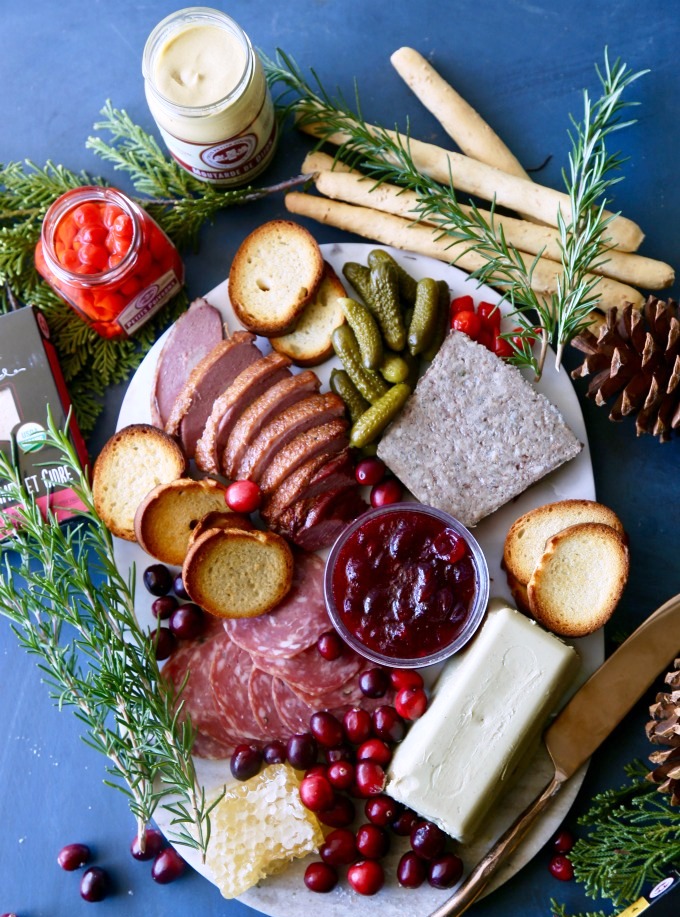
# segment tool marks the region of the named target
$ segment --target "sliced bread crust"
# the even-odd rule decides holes
[[[113,535],[129,541],[136,541],[134,525],[135,514],[139,505],[149,492],[159,485],[166,484],[183,476],[187,469],[187,462],[183,452],[173,437],[149,424],[134,424],[121,429],[108,440],[94,464],[92,488],[95,508],[104,523]]]
[[[324,271],[324,263],[320,248],[309,231],[295,222],[285,220],[274,220],[260,226],[248,235],[237,251],[230,270],[228,290],[233,309],[244,327],[262,336],[271,337],[285,334],[292,330],[305,307],[315,296],[321,283]]]

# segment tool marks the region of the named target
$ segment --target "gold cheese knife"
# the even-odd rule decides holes
[[[577,692],[546,731],[543,740],[554,765],[555,773],[548,785],[504,833],[448,900],[429,917],[455,917],[464,913],[481,894],[498,866],[520,843],[537,817],[545,810],[564,784],[603,742],[664,669],[680,652],[680,593],[664,604],[642,623],[636,630],[603,664]]]

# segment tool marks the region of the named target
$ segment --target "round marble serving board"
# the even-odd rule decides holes
[[[569,498],[595,499],[594,480],[585,426],[577,398],[565,369],[555,370],[551,351],[537,389],[553,402],[584,447],[580,454],[478,524],[473,531],[484,552],[489,567],[491,596],[513,602],[500,566],[506,532],[518,516],[539,505]],[[386,888],[376,897],[359,899],[344,881],[322,899],[326,917],[342,917],[360,909],[363,916],[403,917],[405,907],[423,915],[437,908],[452,893],[424,886],[412,893],[399,888],[395,876],[397,860],[408,847],[407,841],[395,838],[391,852],[385,862],[387,877]],[[506,796],[497,802],[474,842],[464,845],[459,851],[468,869],[475,865],[520,812],[537,796],[553,775],[550,760],[542,745]],[[320,900],[303,885],[303,874],[308,860],[301,860],[240,896],[240,900],[270,917],[298,917],[302,910]],[[486,893],[500,886],[526,864],[551,837],[570,809],[585,774],[585,766],[567,783],[546,813],[536,823],[512,856],[499,868]],[[475,301],[499,302],[499,295],[487,286],[480,286],[460,269],[429,258],[381,246],[391,253],[415,279],[430,277],[446,280],[453,296],[472,295]],[[149,399],[156,365],[165,335],[154,344],[131,381],[121,407],[117,429],[132,423],[150,423]],[[569,694],[573,692],[604,660],[604,644],[602,631],[572,642],[582,659],[581,673]],[[378,246],[361,243],[322,244],[322,253],[341,278],[343,265],[350,260],[366,264],[368,253]],[[232,780],[227,762],[196,759],[197,773],[208,793]],[[135,565],[140,572],[151,560],[137,544],[114,538],[116,562],[123,573]],[[241,327],[232,310],[225,281],[204,297],[221,311],[231,332]],[[150,610],[152,599],[136,576],[135,609],[141,626],[151,628],[156,624]],[[211,880],[209,872],[197,854],[181,846],[180,851],[196,870]],[[334,358],[315,368],[326,390],[332,368],[340,363]],[[172,836],[171,819],[165,809],[156,814],[159,827]],[[268,340],[259,337],[258,344],[265,353],[271,350]],[[431,682],[437,674],[436,670],[427,673]]]

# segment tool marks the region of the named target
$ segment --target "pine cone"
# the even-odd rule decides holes
[[[671,804],[680,806],[680,657],[674,664],[676,670],[668,673],[665,679],[666,684],[671,685],[672,691],[658,694],[655,703],[649,708],[653,719],[645,725],[647,736],[652,744],[667,746],[663,751],[653,752],[649,757],[652,764],[657,765],[647,776],[648,780],[659,785],[659,792],[671,793]]]
[[[674,300],[663,301],[650,296],[640,312],[629,303],[620,311],[613,307],[607,314],[606,320],[597,337],[587,330],[572,341],[572,345],[586,354],[585,362],[571,373],[573,379],[592,375],[586,394],[602,407],[613,395],[617,397],[609,415],[610,420],[619,421],[628,414],[637,414],[636,423],[637,435],[652,433],[662,442],[669,442],[673,430],[680,431],[680,323],[678,319],[678,305]]]

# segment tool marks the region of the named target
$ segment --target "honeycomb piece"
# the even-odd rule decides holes
[[[255,777],[236,786],[230,786],[211,814],[211,835],[206,861],[216,884],[225,898],[233,898],[243,893],[263,878],[281,870],[287,863],[317,850],[324,841],[318,819],[302,805],[299,795],[299,777],[288,764],[276,764],[268,767]]]

